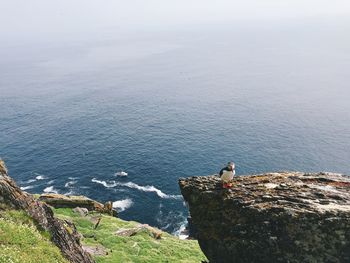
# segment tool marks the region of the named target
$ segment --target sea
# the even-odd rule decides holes
[[[71,195],[84,195],[102,202],[111,201],[122,219],[150,224],[170,233],[179,234],[186,224],[188,212],[178,186],[178,178],[216,174],[228,161],[235,161],[237,176],[286,170],[311,172],[326,171],[350,174],[350,24],[312,22],[306,23],[250,25],[240,24],[145,30],[136,32],[115,32],[113,27],[92,35],[69,35],[54,40],[43,37],[37,41],[1,41],[0,48],[0,157],[5,160],[10,174],[22,189],[30,193],[50,192]],[[122,170],[129,175],[122,177],[115,175]]]

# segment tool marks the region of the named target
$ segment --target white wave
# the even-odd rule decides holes
[[[157,222],[159,227],[164,231],[170,232],[181,239],[186,239],[188,236],[188,232],[186,228],[187,224],[187,218],[184,216],[182,212],[176,211],[163,212],[160,205],[160,209],[157,214],[155,218]]]
[[[56,189],[55,190],[53,186],[48,186],[50,187],[46,187],[43,191],[46,193],[54,193],[58,194],[58,191]]]
[[[34,178],[37,180],[43,180],[47,179],[47,177],[43,175],[41,175],[37,173],[34,174],[38,175]]]
[[[182,199],[182,196],[180,195],[170,195],[166,194],[157,188],[153,186],[145,185],[147,186],[141,186],[135,183],[131,182],[122,183],[114,181],[112,181],[108,183],[105,181],[101,181],[94,178],[90,181],[101,184],[107,188],[111,188],[117,186],[122,186],[130,188],[135,189],[146,192],[155,192],[160,198],[169,199]]]
[[[76,185],[77,181],[70,181],[66,183],[65,184],[66,189],[67,188],[72,187],[75,183]]]
[[[36,179],[30,179],[26,181],[21,182],[24,184],[29,184],[36,181]]]
[[[21,190],[26,190],[34,188],[34,186],[30,185],[28,186],[20,187]]]
[[[117,209],[119,211],[117,212],[122,212],[126,210],[126,209],[131,207],[133,205],[133,201],[130,199],[123,199],[125,200],[120,200],[113,202],[113,208]]]
[[[183,197],[180,195],[170,195],[166,194],[160,190],[153,186],[145,185],[147,186],[141,186],[132,182],[129,182],[125,183],[116,183],[117,185],[124,186],[142,191],[147,192],[155,192],[159,197],[167,199],[180,199]]]
[[[67,196],[74,195],[75,195],[75,192],[71,190],[68,192],[63,194]]]
[[[186,221],[182,223],[178,229],[173,232],[173,236],[174,235],[179,237],[179,239],[187,239],[189,236],[187,232],[186,233],[186,229],[187,221]]]
[[[56,181],[54,180],[50,180],[47,184],[49,185],[54,183]]]
[[[69,180],[77,180],[79,178],[77,177],[68,177]]]
[[[94,178],[90,181],[100,184],[101,184],[107,188],[115,187],[117,185],[115,181],[112,182],[114,183],[108,183],[105,181],[101,181]]]

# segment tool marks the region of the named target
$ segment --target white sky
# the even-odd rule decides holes
[[[94,30],[102,28],[115,27],[127,30],[131,28],[144,29],[151,27],[183,26],[207,23],[218,23],[242,20],[249,21],[282,19],[298,19],[306,17],[344,17],[350,14],[350,0],[243,0],[239,1],[233,0],[113,0],[0,0],[0,37],[23,35],[33,36],[40,34],[58,34],[62,33]]]

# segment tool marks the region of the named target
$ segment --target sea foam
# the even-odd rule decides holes
[[[36,181],[36,179],[30,179],[26,181],[24,181],[21,183],[28,184]]]
[[[117,212],[122,212],[126,210],[126,209],[131,207],[133,205],[133,201],[130,199],[123,199],[125,200],[120,200],[113,202],[113,208],[117,209],[119,211]]]
[[[173,236],[174,235],[179,237],[179,239],[187,239],[189,236],[187,232],[186,233],[187,220],[182,223],[181,224],[179,228],[173,232]]]
[[[169,199],[179,199],[183,197],[180,195],[170,195],[166,194],[159,189],[153,186],[145,185],[147,186],[141,186],[135,183],[131,182],[126,182],[128,183],[115,183],[120,186],[124,186],[130,188],[136,189],[140,191],[149,192],[155,192],[160,198]]]
[[[46,187],[43,191],[46,193],[54,193],[58,194],[58,190],[54,189],[54,187],[52,186],[48,186],[50,187]]]
[[[94,178],[90,181],[100,184],[101,184],[107,188],[115,187],[117,185],[115,181],[111,182],[113,183],[108,183],[105,181],[101,181]]]
[[[65,187],[67,188],[72,187],[75,183],[76,185],[77,181],[67,181],[69,182],[65,183]]]
[[[34,174],[38,175],[34,178],[37,180],[44,180],[48,178],[43,175],[36,173]]]
[[[34,186],[30,185],[28,186],[20,187],[21,190],[26,190],[34,188]]]
[[[98,180],[94,178],[90,181],[101,184],[107,188],[113,188],[111,187],[121,186],[139,190],[139,191],[148,192],[155,192],[160,198],[169,199],[180,199],[183,197],[180,195],[170,195],[166,194],[159,189],[153,186],[145,185],[147,186],[141,186],[137,184],[132,182],[128,182],[124,183],[113,181],[109,182]]]

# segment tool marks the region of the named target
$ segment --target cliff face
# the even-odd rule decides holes
[[[216,176],[194,177],[178,180],[184,198],[188,203],[193,225],[196,228],[198,243],[210,262],[350,262],[350,177],[342,175],[321,173],[317,174],[308,174],[292,172],[275,173],[252,176],[243,176],[235,177],[233,189],[223,189],[220,179]]]
[[[66,222],[55,218],[51,209],[44,203],[37,201],[30,195],[20,190],[20,189],[12,179],[7,175],[7,171],[3,162],[0,159],[0,203],[3,203],[13,208],[23,210],[36,222],[39,227],[48,231],[51,235],[53,243],[58,246],[62,253],[70,262],[83,263],[90,263],[94,262],[90,255],[82,249],[78,236],[78,234],[73,224],[67,221]]]

